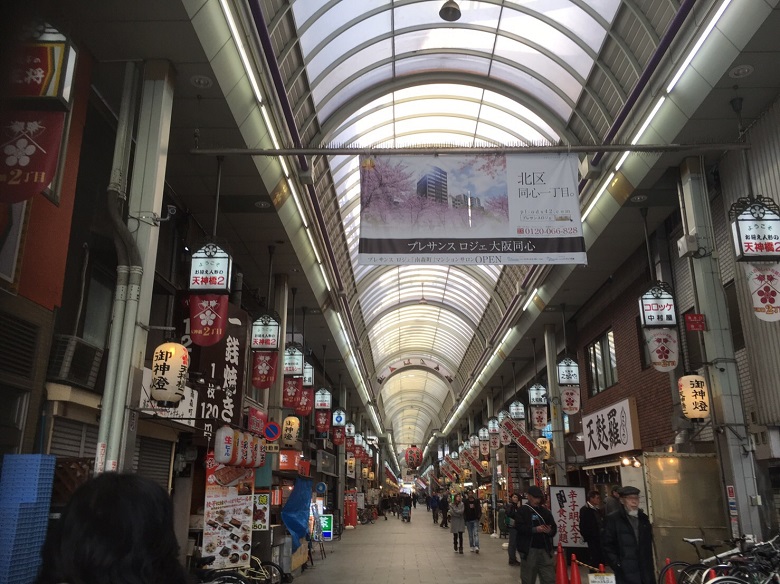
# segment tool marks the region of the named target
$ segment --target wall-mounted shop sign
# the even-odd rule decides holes
[[[594,458],[637,449],[641,447],[639,435],[638,419],[634,398],[630,397],[591,414],[583,414],[582,421],[586,458]]]

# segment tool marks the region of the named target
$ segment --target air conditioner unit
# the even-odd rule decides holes
[[[54,381],[76,386],[91,390],[95,387],[103,353],[103,349],[88,343],[82,339],[71,335],[55,335],[51,353],[47,377],[48,381]]]

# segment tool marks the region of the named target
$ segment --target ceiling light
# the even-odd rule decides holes
[[[730,78],[739,79],[747,77],[751,75],[754,71],[754,67],[746,64],[737,66],[731,69],[728,74]]]
[[[197,88],[202,89],[206,89],[212,87],[213,81],[209,76],[197,74],[190,77],[190,84]]]
[[[629,200],[633,203],[640,203],[644,202],[648,200],[648,196],[645,194],[636,194],[632,196],[631,196]]]
[[[254,203],[254,206],[259,209],[266,209],[271,207],[271,203],[268,201],[263,200],[259,200]]]
[[[424,295],[424,283],[421,284],[422,289],[422,293],[421,297],[418,302],[418,304],[424,305],[428,304],[428,303]]]
[[[439,12],[439,16],[444,20],[450,22],[454,22],[460,19],[461,13],[460,9],[457,3],[453,0],[447,0],[442,7]]]

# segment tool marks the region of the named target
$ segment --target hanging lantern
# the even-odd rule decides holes
[[[375,472],[373,471],[371,471],[368,473],[368,477],[370,481],[374,481],[375,479]]]
[[[293,409],[297,408],[299,404],[302,391],[302,377],[291,377],[285,376],[283,388],[283,407]]]
[[[488,424],[487,426],[489,434],[498,434],[499,430],[499,422],[497,417],[493,416],[488,419]]]
[[[732,229],[732,239],[737,261],[768,262],[780,262],[780,208],[772,198],[757,195],[753,197],[741,197],[732,205],[729,211],[729,218]]]
[[[264,313],[257,318],[252,324],[251,347],[254,350],[270,350],[277,351],[279,347],[279,336],[280,326],[278,321],[278,317],[269,313]]]
[[[191,262],[189,286],[189,291],[210,294],[217,294],[228,295],[231,290],[232,268],[232,258],[229,253],[213,243],[207,243],[191,255]]]
[[[405,457],[407,464],[408,468],[413,470],[417,468],[422,462],[422,452],[416,445],[412,445],[405,451]]]
[[[368,479],[369,471],[367,468],[363,467],[361,471],[362,476],[365,480],[367,477]]]
[[[483,456],[489,456],[490,452],[490,442],[489,438],[486,440],[480,440],[480,454]]]
[[[545,460],[549,459],[551,455],[551,445],[549,440],[545,437],[541,437],[536,440],[537,445],[542,452],[542,458]]]
[[[226,425],[219,428],[215,433],[214,459],[217,463],[226,464],[230,464],[232,460],[237,460],[238,442],[238,431]]]
[[[512,443],[513,439],[511,435],[507,429],[502,426],[501,425],[499,433],[499,438],[501,445],[506,446]]]
[[[769,264],[760,264],[742,263],[745,273],[752,302],[753,312],[760,321],[774,322],[780,320],[780,299],[778,295],[780,291],[780,271],[777,263]]]
[[[300,420],[295,416],[289,416],[284,419],[282,430],[282,442],[284,446],[291,447],[296,445],[300,424]]]
[[[678,389],[680,398],[680,402],[684,416],[689,419],[703,419],[709,417],[709,401],[708,388],[704,377],[697,375],[687,375],[680,378],[678,382]]]
[[[264,466],[266,457],[265,446],[260,438],[253,435],[251,444],[252,462],[251,466],[254,468],[259,468]]]
[[[471,477],[471,473],[470,469],[466,468],[464,468],[462,472],[462,478],[465,480],[469,480]]]
[[[315,399],[314,408],[317,409],[325,409],[330,410],[332,402],[331,394],[326,388],[321,388],[316,391],[314,398]]]
[[[320,409],[315,411],[315,427],[316,431],[322,433],[327,432],[330,428],[330,424],[331,414],[330,410],[324,410]]]
[[[489,461],[485,460],[483,460],[482,462],[481,460],[481,465],[484,470],[487,471],[489,470]]]
[[[564,414],[571,415],[578,413],[580,409],[580,387],[576,385],[574,386],[567,386],[561,387],[561,398],[562,410]]]
[[[345,436],[348,437],[354,437],[355,435],[355,427],[353,423],[349,422],[345,425]]]
[[[333,411],[332,418],[332,425],[335,429],[335,427],[345,428],[346,420],[346,413],[341,409],[337,408],[337,409]]]
[[[676,328],[645,328],[643,331],[645,340],[650,358],[650,363],[656,371],[663,372],[673,371],[677,366],[679,360],[678,341],[678,333]]]
[[[274,351],[252,351],[252,386],[259,390],[270,389],[276,380],[278,363],[278,352]]]
[[[312,387],[302,387],[299,396],[298,403],[295,408],[296,415],[303,416],[307,416],[311,414],[312,408],[314,402],[313,389]]]
[[[151,396],[152,400],[156,401],[159,407],[175,407],[184,396],[189,364],[189,353],[183,345],[170,342],[158,346],[154,351],[152,359],[152,367]]]
[[[250,449],[251,443],[251,435],[247,432],[238,432],[238,456],[236,462],[236,466],[246,467],[251,466],[251,453]]]
[[[643,328],[652,327],[665,327],[669,328],[677,326],[675,301],[672,289],[670,285],[662,281],[657,281],[651,285],[649,289],[639,298],[640,321]]]
[[[499,433],[490,433],[489,446],[490,450],[495,451],[500,448],[500,430]]]
[[[532,406],[547,406],[547,390],[543,384],[532,384],[528,391],[529,399],[529,404]]]
[[[335,446],[339,446],[344,444],[345,440],[344,427],[334,426],[332,430],[332,441]]]
[[[516,400],[510,404],[509,409],[510,413],[510,417],[514,420],[525,419],[525,405],[518,400]]]
[[[557,365],[557,369],[558,385],[579,385],[579,371],[577,362],[568,357],[564,357]]]
[[[533,428],[537,430],[541,430],[545,428],[547,424],[547,407],[531,407],[531,413]]]

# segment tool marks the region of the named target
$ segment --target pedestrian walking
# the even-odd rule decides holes
[[[439,504],[440,498],[438,492],[434,492],[430,499],[429,503],[432,514],[434,524],[438,524],[439,514]]]
[[[579,528],[580,532],[588,546],[588,559],[587,563],[592,566],[591,571],[596,573],[600,564],[604,563],[601,550],[601,532],[603,527],[604,519],[601,509],[601,496],[598,491],[593,490],[588,493],[586,504],[580,509],[579,516]]]
[[[517,560],[518,542],[516,525],[517,515],[520,504],[520,496],[515,492],[511,497],[505,508],[506,525],[508,529],[508,543],[509,565],[520,565]]]
[[[655,584],[655,575],[653,556],[653,544],[652,527],[648,517],[639,507],[639,489],[632,486],[624,486],[619,490],[621,508],[605,518],[602,536],[602,550],[607,562],[614,571],[617,584]]]
[[[480,520],[482,513],[481,505],[479,501],[475,496],[474,491],[468,491],[467,498],[464,502],[464,519],[468,533],[470,552],[479,553],[479,540]]]
[[[527,493],[528,503],[521,506],[516,515],[516,524],[518,545],[521,555],[521,584],[536,584],[537,576],[541,584],[555,584],[555,568],[553,558],[553,539],[557,531],[554,519],[550,511],[542,506],[544,495],[541,489],[536,485],[529,487]]]
[[[442,528],[448,528],[449,512],[450,505],[449,502],[449,494],[446,490],[442,495],[439,502],[439,509],[442,518],[441,525]]]
[[[463,533],[465,529],[464,510],[464,504],[460,494],[456,494],[454,500],[450,506],[450,530],[453,535],[453,544],[455,552],[458,553],[463,554]]]

